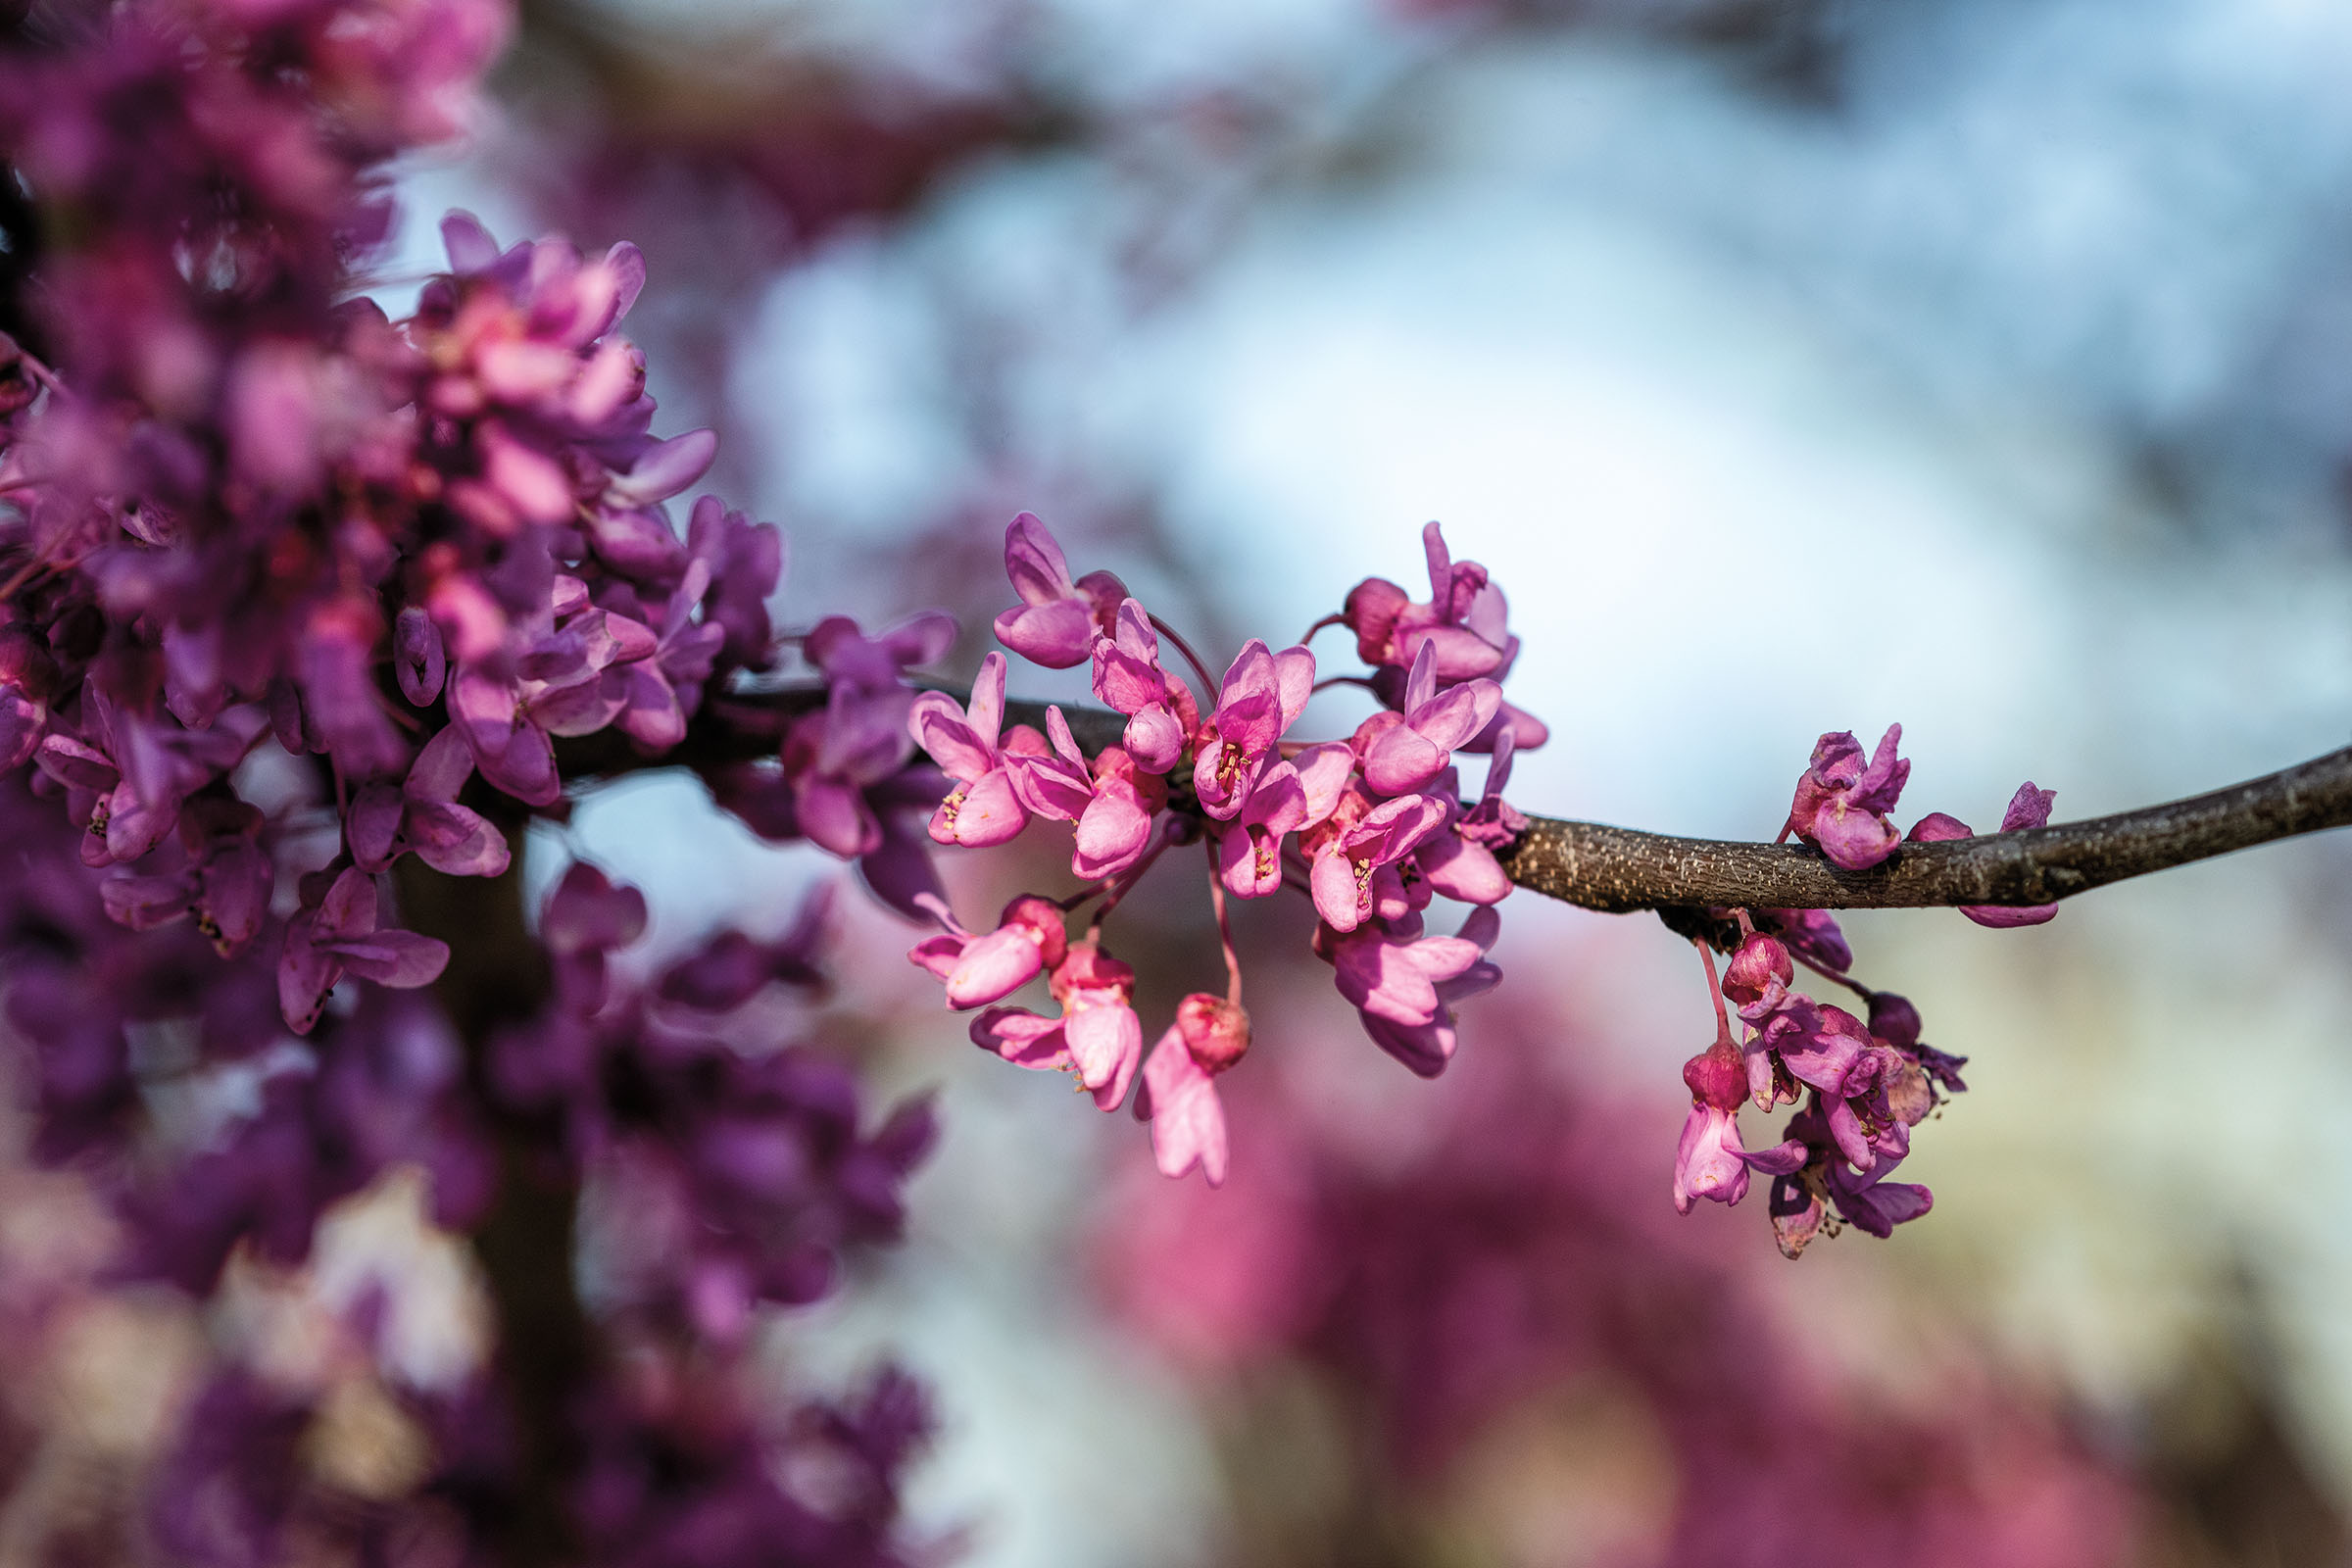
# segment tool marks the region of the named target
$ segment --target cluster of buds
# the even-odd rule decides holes
[[[986,934],[968,930],[933,896],[920,903],[943,929],[910,956],[942,979],[951,1007],[983,1009],[971,1025],[974,1042],[1019,1065],[1072,1072],[1105,1111],[1123,1103],[1140,1072],[1135,1113],[1150,1122],[1159,1169],[1178,1177],[1198,1163],[1213,1186],[1226,1174],[1227,1134],[1214,1081],[1246,1054],[1251,1036],[1225,901],[1297,893],[1317,914],[1314,947],[1376,1043],[1424,1077],[1441,1072],[1457,1046],[1452,1006],[1500,978],[1487,956],[1500,925],[1493,908],[1512,888],[1496,858],[1526,823],[1502,799],[1514,751],[1543,743],[1542,723],[1503,702],[1499,683],[1517,654],[1503,595],[1478,564],[1451,561],[1436,523],[1425,529],[1432,596],[1422,603],[1381,578],[1358,584],[1340,612],[1315,625],[1349,627],[1370,671],[1318,683],[1316,659],[1304,642],[1278,651],[1252,638],[1216,679],[1191,646],[1105,571],[1073,578],[1060,546],[1037,518],[1024,513],[1006,530],[1005,566],[1021,603],[996,618],[997,636],[1011,652],[1048,668],[1090,664],[1095,699],[1125,720],[1119,741],[1087,755],[1059,708],[1047,709],[1044,727],[1005,724],[1007,661],[988,654],[967,705],[935,691],[913,697],[906,731],[954,783],[928,823],[933,841],[978,849],[1008,843],[1036,817],[1073,823],[1075,894],[1015,898]],[[1102,921],[1169,848],[1201,844],[1227,967],[1225,993],[1193,992],[1146,1056],[1131,969],[1106,953]],[[1314,691],[1339,683],[1364,688],[1384,705],[1343,741],[1290,738]],[[1472,907],[1457,935],[1430,935],[1423,914],[1438,896]],[[1061,1012],[1054,1018],[999,1003],[1042,975]],[[1455,753],[1490,757],[1480,798],[1464,801]],[[1095,905],[1083,939],[1069,939],[1067,915]]]
[[[1923,1043],[1919,1013],[1904,997],[1868,988],[1849,974],[1853,954],[1834,919],[1824,910],[1713,910],[1710,918],[1740,935],[1719,984],[1712,951],[1699,942],[1719,1021],[1716,1040],[1683,1068],[1693,1101],[1678,1148],[1673,1190],[1677,1209],[1687,1214],[1700,1197],[1735,1205],[1748,1193],[1751,1171],[1772,1176],[1769,1214],[1782,1251],[1796,1257],[1817,1234],[1841,1222],[1882,1238],[1932,1207],[1929,1188],[1886,1179],[1910,1152],[1911,1133],[1948,1094],[1966,1089],[1957,1070],[1966,1062]],[[1824,734],[1798,783],[1781,839],[1794,836],[1842,867],[1859,871],[1882,863],[1903,844],[1972,837],[1967,825],[1940,811],[1923,817],[1905,836],[1889,818],[1911,768],[1897,754],[1900,725],[1890,726],[1867,760],[1852,733]],[[1741,1102],[1750,1099],[1762,1110],[1802,1102],[1778,1144],[1759,1152],[1743,1148],[1736,1116]],[[2029,782],[2018,790],[2003,818],[2002,832],[2045,826],[2055,795]],[[1866,1018],[1792,990],[1798,966],[1856,994],[1866,1008]],[[2039,923],[2056,913],[2054,905],[2027,908],[1966,907],[1968,917],[1994,928]]]

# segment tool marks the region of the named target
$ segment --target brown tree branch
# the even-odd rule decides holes
[[[2056,902],[2100,886],[2282,838],[2352,824],[2352,747],[2264,776],[2197,797],[2089,820],[1952,841],[1903,845],[1887,861],[1866,871],[1845,871],[1804,846],[1688,839],[1574,820],[1531,816],[1528,832],[1500,858],[1517,886],[1591,909],[1615,913],[1647,909],[1932,907],[1970,905],[2027,906]],[[694,723],[684,744],[657,758],[637,757],[614,731],[567,743],[561,760],[567,777],[674,765],[708,768],[772,755],[782,719],[812,708],[818,695],[804,689],[718,698]],[[1124,720],[1114,712],[1065,706],[1074,738],[1091,753],[1117,742]],[[1046,705],[1008,702],[1006,720],[1044,725]]]
[[[2110,883],[2300,834],[2352,824],[2352,748],[2205,795],[2084,821],[1951,841],[1903,845],[1888,860],[1866,871],[1845,871],[1805,847],[1684,839],[1596,824],[1538,817],[1502,859],[1516,885],[1605,913],[1707,906],[1741,908],[1926,907],[1970,905],[2027,906],[2055,902]]]

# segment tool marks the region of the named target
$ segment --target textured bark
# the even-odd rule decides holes
[[[2291,836],[2352,824],[2352,748],[2212,793],[2115,815],[2034,829],[1928,844],[1905,844],[1886,861],[1866,871],[1844,871],[1806,847],[1675,838],[1597,824],[1538,817],[1503,860],[1515,884],[1585,907],[1611,912],[1690,906],[1821,908],[2042,905],[2122,880]]]

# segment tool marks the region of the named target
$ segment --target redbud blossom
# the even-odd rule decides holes
[[[1182,1177],[1198,1162],[1210,1186],[1222,1185],[1228,1166],[1227,1131],[1222,1107],[1212,1081],[1214,1075],[1233,1065],[1249,1048],[1250,1026],[1247,1013],[1237,1005],[1207,993],[1193,993],[1180,1001],[1175,1021],[1158,1041],[1143,1069],[1143,1087],[1137,1099],[1137,1115],[1150,1120],[1156,1165],[1165,1177]]]
[[[1817,848],[1835,863],[1848,870],[1864,870],[1885,860],[1900,841],[1900,833],[1887,818],[1908,776],[1911,764],[1896,756],[1902,726],[1890,725],[1865,766],[1861,747],[1850,732],[1823,734],[1815,749],[1809,768],[1799,779],[1788,820],[1788,831]]]
[[[1305,647],[1294,647],[1274,655],[1261,640],[1249,641],[1227,671],[1219,691],[1215,710],[1203,722],[1196,738],[1194,787],[1203,812],[1214,818],[1228,821],[1242,810],[1281,737],[1304,708],[1314,682],[1315,661]]]
[[[1127,598],[1123,585],[1109,572],[1093,572],[1073,583],[1062,549],[1036,515],[1023,512],[1007,527],[1004,551],[1007,574],[1022,604],[997,615],[993,630],[1004,645],[1035,663],[1062,669],[1088,661],[1098,635],[1109,635],[1119,604]]]
[[[946,934],[927,939],[909,952],[909,958],[946,982],[946,1004],[958,1010],[997,1002],[1062,960],[1067,947],[1061,911],[1052,901],[1024,894],[1006,905],[997,929],[983,937],[963,930],[944,904],[930,899],[921,900],[946,929]]]
[[[907,719],[910,736],[959,787],[943,801],[928,826],[935,842],[982,848],[1009,841],[1025,827],[1029,816],[1016,792],[1013,772],[999,748],[1006,675],[1004,657],[993,651],[985,656],[973,686],[969,711],[944,693],[926,691],[915,696]]]
[[[1123,747],[1140,768],[1163,774],[1173,766],[1199,722],[1198,706],[1189,688],[1158,664],[1158,638],[1140,603],[1130,597],[1122,602],[1116,614],[1113,636],[1097,639],[1093,647],[1092,687],[1098,699],[1114,710],[1131,716],[1122,738]]]

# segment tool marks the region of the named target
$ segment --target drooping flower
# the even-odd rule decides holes
[[[1075,1071],[1102,1110],[1114,1110],[1123,1100],[1143,1056],[1141,1026],[1131,1002],[1136,975],[1131,967],[1109,956],[1091,939],[1070,945],[1050,975],[1049,986],[1063,1010],[1059,1018],[1047,1018],[1023,1008],[990,1007],[975,1017],[970,1032],[974,1043],[1024,1068]]]
[[[1746,1091],[1740,1050],[1726,1034],[1684,1065],[1683,1077],[1693,1098],[1678,1146],[1673,1190],[1676,1211],[1688,1214],[1700,1197],[1734,1206],[1745,1196],[1749,1186],[1749,1168],[1743,1158],[1736,1112]]]
[[[1451,1007],[1491,988],[1500,980],[1500,969],[1484,956],[1499,933],[1499,915],[1491,907],[1474,908],[1456,937],[1420,936],[1418,919],[1387,925],[1371,922],[1346,934],[1319,926],[1314,951],[1334,965],[1338,990],[1359,1012],[1359,1021],[1373,1041],[1421,1077],[1437,1077],[1453,1054],[1457,1043]]]
[[[1819,849],[1833,862],[1848,870],[1864,870],[1886,859],[1900,842],[1900,834],[1888,818],[1910,771],[1910,762],[1896,756],[1902,726],[1890,725],[1866,764],[1858,742],[1850,732],[1824,734],[1816,745],[1810,765],[1797,784],[1786,830]]]
[[[1110,572],[1098,571],[1072,582],[1063,551],[1039,518],[1024,511],[1006,527],[1005,564],[1012,586],[1023,603],[997,615],[993,630],[1004,646],[1041,665],[1062,669],[1088,661],[1098,635],[1110,635],[1119,605],[1127,598],[1124,585]]]
[[[1210,1187],[1221,1186],[1228,1169],[1228,1135],[1223,1109],[1213,1083],[1214,1076],[1232,1066],[1250,1047],[1250,1016],[1238,1004],[1205,993],[1191,993],[1180,1002],[1175,1019],[1144,1064],[1136,1114],[1150,1121],[1156,1165],[1164,1177],[1181,1178],[1198,1163]]]
[[[2005,810],[1999,831],[2005,833],[2046,826],[2056,792],[2041,790],[2029,780],[2019,788]],[[2048,922],[2056,914],[2058,906],[2053,903],[2032,906],[1961,906],[1960,912],[1981,925],[1995,928],[2012,928]],[[1943,842],[1975,836],[1966,824],[1943,812],[1932,812],[1914,825],[1907,838],[1915,842]]]

